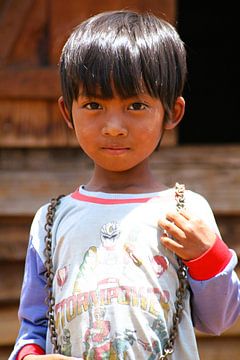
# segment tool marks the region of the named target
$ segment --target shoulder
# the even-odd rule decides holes
[[[54,219],[57,219],[62,212],[66,212],[66,207],[67,209],[71,205],[73,201],[72,200],[71,195],[67,195],[63,197],[57,202],[56,201],[58,197],[50,199],[50,201],[46,203],[39,207],[34,216],[33,219],[31,226],[31,234],[33,235],[38,233],[38,234],[45,230],[46,220],[47,222],[48,213],[49,215],[53,214]]]
[[[44,261],[45,238],[47,234],[47,229],[48,229],[47,225],[48,213],[50,217],[52,212],[53,217],[50,221],[52,225],[52,234],[54,231],[54,227],[59,223],[59,219],[61,219],[63,215],[62,214],[67,212],[67,208],[69,208],[69,201],[71,204],[71,196],[67,195],[60,200],[56,207],[54,205],[55,201],[52,201],[52,199],[48,202],[39,207],[35,214],[31,225],[30,232],[30,246],[33,247],[43,261]]]
[[[191,214],[197,217],[202,219],[212,230],[220,236],[218,228],[212,208],[205,196],[198,193],[190,190],[186,190],[185,193],[185,199],[186,207],[187,211],[191,212]]]
[[[200,210],[203,206],[203,208],[210,208],[210,205],[208,201],[205,196],[201,194],[188,189],[186,190],[185,191],[185,196],[186,206],[192,207],[196,208],[196,206],[200,206]]]
[[[71,204],[72,200],[71,194],[67,194],[69,195],[60,195],[63,197],[58,196],[54,197],[44,204],[39,207],[36,212],[33,219],[33,224],[36,225],[40,225],[46,222],[46,218],[47,214],[52,212],[55,211],[57,216],[57,213],[70,204]]]

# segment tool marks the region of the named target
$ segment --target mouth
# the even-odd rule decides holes
[[[102,147],[102,150],[110,154],[115,155],[120,155],[125,153],[129,151],[130,149],[129,147],[125,147],[113,146],[106,146]]]

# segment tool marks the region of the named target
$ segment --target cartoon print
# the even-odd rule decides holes
[[[124,238],[118,241],[121,235],[120,226],[117,222],[113,221],[103,225],[101,229],[101,238],[102,248],[99,248],[100,259],[99,263],[103,266],[104,271],[106,271],[106,277],[116,277],[120,275],[119,281],[124,284],[124,280],[133,281],[135,284],[135,279],[136,275],[135,271],[132,266],[130,271],[129,266],[130,265],[134,264],[134,266],[140,267],[143,263],[138,253],[135,245],[132,241],[123,243]]]
[[[129,244],[125,244],[124,247],[125,250],[135,265],[139,267],[142,265],[142,262],[134,253],[136,250],[134,246]]]
[[[157,360],[159,357],[160,349],[158,341],[155,340],[150,343],[152,344],[150,344],[147,342],[141,341],[143,340],[138,339],[138,343],[140,343],[144,349],[144,350],[150,352],[151,354],[149,358],[148,356],[148,360]]]
[[[61,337],[61,344],[62,342],[61,349],[61,354],[65,355],[66,356],[71,356],[71,349],[72,345],[71,344],[71,335],[69,329],[63,329],[63,335]]]
[[[80,293],[81,291],[81,280],[85,280],[85,279],[88,275],[92,273],[96,266],[98,260],[97,257],[97,249],[95,246],[91,246],[87,251],[84,256],[83,260],[80,266],[79,267],[79,271],[75,281],[73,293]]]
[[[155,332],[159,339],[161,344],[161,348],[163,348],[165,346],[167,339],[168,341],[168,336],[165,325],[164,324],[162,319],[160,318],[156,318],[158,319],[155,319],[152,325],[152,330]],[[157,341],[153,341],[155,342],[152,342],[152,353],[148,359],[149,360],[153,360],[158,359],[158,355],[160,352],[159,344]]]
[[[94,286],[94,280],[92,277],[93,272],[99,264],[107,264],[110,262],[115,263],[115,259],[114,259],[113,255],[109,256],[110,255],[106,256],[106,253],[111,252],[115,249],[116,241],[119,237],[120,233],[119,224],[113,221],[103,225],[100,232],[100,236],[102,245],[102,249],[94,246],[90,247],[85,254],[82,262],[79,267],[79,271],[75,281],[73,293],[80,293],[85,283],[91,283],[93,289],[97,287],[97,282]]]
[[[138,343],[140,343],[144,349],[144,350],[149,352],[151,353],[149,357],[148,356],[148,360],[157,360],[159,357],[160,352],[164,347],[168,338],[168,334],[163,321],[160,317],[154,320],[151,328],[156,334],[160,341],[154,340],[150,343],[145,342],[140,339],[138,339]]]
[[[127,352],[130,346],[132,346],[137,339],[136,334],[136,330],[133,331],[129,329],[125,329],[124,332],[125,333],[115,333],[115,337],[111,345],[112,345],[112,349],[114,349],[116,353],[116,358],[119,360],[125,360],[127,355]]]
[[[98,276],[93,277],[93,270],[100,275],[103,274],[105,280],[109,278],[119,278],[120,282],[119,274],[120,275],[131,281],[134,281],[136,274],[133,268],[129,272],[129,264],[133,264],[138,267],[144,264],[139,255],[136,246],[131,242],[124,243],[117,241],[121,235],[120,226],[116,221],[112,221],[105,224],[101,227],[100,234],[101,246],[97,247],[93,246],[89,248],[85,254],[82,262],[79,267],[79,271],[75,281],[73,293],[75,294],[84,291],[89,284],[91,285],[91,290],[97,289],[99,284]],[[99,268],[99,272],[95,270]],[[101,282],[104,279],[100,279]]]
[[[68,278],[68,270],[67,266],[65,266],[62,268],[57,270],[57,282],[58,286],[62,289]]]
[[[98,250],[99,256],[99,263],[100,271],[105,273],[105,277],[119,276],[119,273],[121,273],[121,269],[118,267],[123,265],[123,260],[121,254],[121,246],[119,241],[120,233],[120,226],[116,221],[111,221],[111,222],[104,224],[101,229],[100,233],[101,245]],[[115,274],[114,272],[115,269]]]
[[[109,251],[113,250],[115,248],[116,242],[120,235],[119,223],[113,221],[103,225],[101,229],[101,241],[104,248]]]
[[[163,290],[163,291],[160,298],[160,303],[162,308],[164,312],[164,316],[166,320],[167,319],[169,310],[170,310],[170,306],[169,304],[170,298],[170,294],[168,290]]]
[[[90,319],[90,326],[87,330],[85,334],[85,342],[86,350],[84,354],[84,359],[89,360],[102,360],[109,359],[110,351],[110,322],[104,319],[105,313],[105,309],[101,307],[94,308],[94,321],[92,318],[92,312],[89,313]]]
[[[149,258],[143,247],[139,247],[135,235],[125,238],[125,232],[121,237],[120,225],[114,220],[103,225],[100,230],[100,238],[101,242],[98,247],[92,246],[88,248],[77,271],[72,295],[55,305],[57,327],[62,333],[62,353],[67,356],[71,356],[71,342],[69,330],[65,329],[66,324],[82,314],[89,314],[89,324],[84,334],[83,339],[84,352],[83,356],[84,360],[127,360],[130,348],[136,342],[142,345],[146,352],[151,354],[148,360],[156,360],[166,339],[166,333],[163,316],[167,318],[169,310],[169,291],[152,286],[152,279],[162,276],[169,266],[168,260],[159,254]],[[156,337],[147,343],[137,338],[135,330],[126,329],[123,331],[110,328],[110,322],[106,318],[106,310],[108,306],[116,303],[123,306],[137,307],[157,318],[152,324],[152,331],[156,332]],[[64,286],[68,278],[68,266],[63,266],[57,273],[57,282],[60,289]],[[149,266],[155,273],[149,272],[149,280],[145,273],[141,271],[141,266]],[[136,285],[136,273],[138,281]]]
[[[165,256],[157,255],[153,257],[152,262],[153,267],[158,277],[159,277],[168,269],[169,263],[168,259]]]

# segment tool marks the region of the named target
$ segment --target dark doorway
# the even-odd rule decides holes
[[[186,45],[188,56],[188,80],[185,88],[184,95],[186,102],[186,112],[183,120],[179,127],[179,144],[194,143],[240,143],[240,117],[238,112],[240,104],[239,79],[240,81],[240,65],[239,54],[240,36],[237,5],[232,2],[228,3],[226,1],[220,2],[215,1],[201,2],[178,0],[178,20],[177,27],[180,34]]]

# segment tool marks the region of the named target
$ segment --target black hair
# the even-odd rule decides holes
[[[127,98],[146,91],[152,96],[160,99],[164,107],[167,118],[171,114],[176,98],[182,94],[186,76],[186,56],[185,47],[174,26],[150,13],[140,13],[132,11],[121,10],[104,12],[91,17],[76,27],[64,45],[60,59],[60,72],[62,92],[65,104],[71,116],[71,111],[73,100],[77,100],[80,90],[83,94],[95,97],[112,98],[115,91],[121,98]]]

